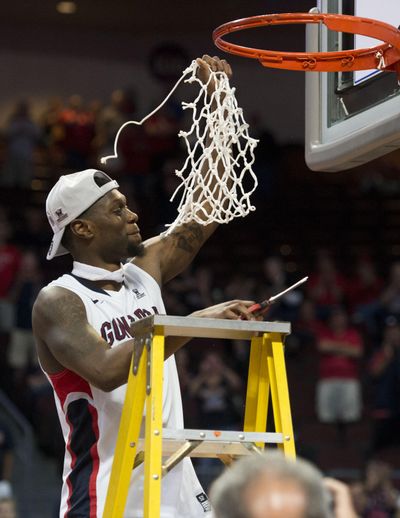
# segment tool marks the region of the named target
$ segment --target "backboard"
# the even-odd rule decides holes
[[[396,73],[373,70],[341,73],[306,73],[306,130],[305,149],[306,161],[309,168],[316,171],[340,171],[360,165],[400,147],[400,88]],[[400,25],[400,0],[318,0],[315,12],[346,14],[378,19],[396,26]],[[376,46],[381,42],[367,37],[329,31],[324,25],[308,24],[306,31],[306,52],[341,50]]]

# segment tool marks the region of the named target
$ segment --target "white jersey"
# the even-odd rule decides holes
[[[65,370],[55,375],[47,375],[54,389],[56,405],[66,446],[64,462],[60,518],[102,518],[109,481],[120,420],[126,389],[126,384],[108,393],[98,389],[70,370]],[[68,289],[80,297],[85,307],[88,321],[91,325],[113,348],[130,338],[129,327],[132,322],[149,315],[157,313],[164,314],[165,310],[159,286],[151,276],[134,264],[124,266],[125,280],[119,292],[100,290],[91,282],[67,273],[50,284]],[[190,459],[186,458],[165,476],[162,481],[161,518],[197,518],[210,516],[209,501],[197,479]],[[173,355],[164,362],[163,410],[163,427],[183,429],[183,416],[180,389],[175,360]],[[124,514],[125,518],[143,517],[143,465],[132,471],[131,484]]]

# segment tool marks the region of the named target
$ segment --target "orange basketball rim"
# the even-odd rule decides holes
[[[232,54],[259,60],[263,66],[267,67],[303,71],[331,72],[376,69],[391,71],[396,71],[400,80],[400,31],[394,26],[377,20],[347,15],[317,13],[286,13],[284,14],[271,14],[249,17],[225,23],[214,30],[213,39],[216,46],[222,50]],[[267,26],[293,24],[317,24],[322,22],[329,30],[368,36],[384,42],[374,47],[332,52],[286,52],[246,47],[225,41],[223,37],[230,33],[262,26]]]

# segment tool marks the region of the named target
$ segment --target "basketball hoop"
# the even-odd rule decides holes
[[[216,46],[226,52],[249,58],[258,59],[263,66],[267,67],[303,71],[334,72],[376,69],[388,71],[396,71],[400,80],[400,31],[392,25],[373,19],[337,14],[285,13],[254,16],[225,23],[214,30],[213,39]],[[323,23],[329,30],[368,36],[386,42],[375,47],[331,52],[285,52],[252,48],[242,46],[224,41],[223,36],[233,32],[263,26],[294,24]]]

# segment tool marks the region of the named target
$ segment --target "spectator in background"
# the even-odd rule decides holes
[[[351,488],[356,508],[361,518],[398,518],[400,515],[400,493],[395,487],[392,480],[392,470],[389,465],[381,461],[374,459],[368,462],[365,473],[365,480],[353,484]]]
[[[383,285],[383,281],[378,275],[375,266],[369,257],[361,257],[357,262],[355,268],[355,275],[350,280],[348,288],[348,300],[351,312],[359,312],[363,313],[365,307],[369,305],[377,302],[381,293]]]
[[[33,159],[35,147],[39,144],[40,138],[40,129],[31,118],[29,105],[26,101],[22,101],[17,104],[5,130],[5,134],[7,142],[7,146],[5,162],[0,182],[3,186],[12,187],[29,188],[34,174],[33,167]]]
[[[77,170],[82,170],[90,165],[90,160],[93,149],[93,142],[95,135],[95,123],[93,114],[84,108],[83,101],[80,95],[74,95],[70,97],[68,106],[60,112],[58,122],[62,135],[60,141],[61,146],[65,154],[65,167]]]
[[[231,369],[227,365],[218,353],[211,351],[206,353],[200,362],[198,375],[190,381],[188,386],[190,398],[194,399],[197,408],[198,428],[217,430],[232,430],[239,429],[240,416],[236,409],[239,405],[242,406],[241,394],[242,384],[238,375]],[[195,465],[197,472],[202,484],[206,491],[213,479],[221,473],[222,465],[218,459],[205,458],[198,459]]]
[[[166,159],[170,157],[174,157],[179,149],[179,139],[178,135],[180,122],[182,122],[183,115],[183,111],[180,103],[172,96],[161,109],[157,111],[145,124],[146,132],[151,141],[152,155],[153,154],[151,168],[153,173],[159,174]]]
[[[258,180],[258,187],[254,194],[259,201],[264,204],[266,199],[271,199],[275,192],[280,178],[277,172],[279,168],[280,154],[280,149],[273,134],[267,129],[260,126],[261,123],[264,122],[260,114],[253,114],[253,119],[250,124],[253,136],[259,140],[259,142],[255,150],[255,155],[254,170]]]
[[[31,365],[37,365],[37,357],[35,347],[35,342],[33,336],[31,319],[33,304],[39,292],[43,285],[43,280],[37,256],[32,252],[25,252],[22,256],[19,269],[12,289],[10,293],[10,298],[14,302],[15,314],[15,319],[13,328],[11,332],[8,360],[10,366],[14,372],[14,380],[15,386],[21,385],[27,373],[28,369]]]
[[[44,143],[45,143],[47,147],[51,147],[51,145],[58,141],[60,137],[59,128],[59,122],[60,114],[63,108],[63,103],[60,97],[53,97],[47,100],[47,105],[40,118],[40,123],[42,130]]]
[[[259,301],[267,299],[288,287],[294,282],[285,270],[284,264],[281,258],[276,256],[269,256],[263,262],[263,278],[260,283],[260,289],[257,296]],[[279,299],[277,303],[273,304],[268,311],[268,320],[278,320],[291,321],[295,319],[297,315],[299,307],[303,299],[302,291],[298,289],[291,291]]]
[[[377,451],[395,444],[400,444],[400,325],[393,319],[387,323],[385,328],[381,347],[374,354],[371,359],[369,367],[369,372],[374,384],[372,407],[373,430],[372,447],[373,452]]]
[[[210,351],[205,355],[200,364],[198,374],[189,384],[189,394],[198,401],[199,415],[199,421],[206,427],[210,429],[217,429],[234,430],[238,425],[239,417],[233,402],[236,395],[240,393],[242,386],[241,380],[235,372],[229,368],[218,353]]]
[[[327,250],[319,250],[317,256],[316,271],[311,274],[307,284],[308,292],[308,296],[316,303],[318,317],[323,319],[327,318],[332,307],[342,304],[345,300],[347,286],[344,276],[338,271],[332,256]]]
[[[6,482],[10,485],[12,480],[14,461],[14,444],[12,436],[10,431],[6,424],[0,418],[0,481]]]
[[[383,285],[383,281],[378,275],[372,261],[367,257],[360,257],[356,264],[355,275],[350,281],[348,291],[348,300],[351,313],[354,321],[364,327],[371,337],[376,337],[378,330],[379,299]]]
[[[206,266],[197,266],[192,273],[192,278],[194,283],[192,292],[185,297],[189,308],[193,308],[194,311],[205,306],[209,306],[215,303],[212,296],[213,278],[213,274],[210,268]]]
[[[166,291],[167,295],[166,304],[168,311],[174,314],[181,315],[187,314],[188,312],[195,311],[203,307],[215,303],[212,296],[213,276],[211,270],[204,266],[200,266],[195,269],[190,268],[168,283]]]
[[[15,234],[15,241],[23,244],[24,248],[31,250],[36,253],[38,257],[43,257],[47,248],[48,242],[51,237],[48,229],[48,225],[45,216],[40,208],[32,206],[24,209],[22,224]]]
[[[292,333],[286,337],[286,343],[293,349],[298,349],[301,351],[307,350],[311,346],[315,346],[317,337],[324,328],[324,327],[321,321],[317,319],[315,303],[309,299],[305,299],[299,308],[298,316],[292,325]]]
[[[182,397],[182,401],[185,419],[185,426],[188,428],[194,428],[198,425],[197,410],[197,406],[193,398],[191,398],[189,389],[191,381],[194,376],[190,368],[190,358],[188,350],[182,347],[175,355]]]
[[[116,179],[117,178],[122,190],[127,192],[134,197],[137,203],[141,203],[139,209],[141,213],[145,213],[144,218],[151,217],[154,211],[153,205],[145,202],[149,199],[155,200],[152,197],[154,180],[152,174],[152,168],[153,152],[151,140],[147,130],[147,121],[141,125],[128,124],[124,129],[119,136],[118,145],[119,150],[117,163],[113,165]],[[123,114],[124,122],[129,120],[133,121],[138,119],[137,114],[137,106],[136,93],[133,89],[124,91],[121,107]],[[112,148],[116,134],[110,135]]]
[[[390,315],[400,317],[400,262],[398,261],[392,264],[390,269],[389,276],[389,282],[385,287],[381,295],[380,300],[384,313],[384,317]]]
[[[328,322],[328,326],[319,333],[317,339],[317,349],[319,353],[319,379],[317,385],[316,401],[317,405],[317,414],[320,421],[326,423],[336,423],[342,439],[345,439],[346,424],[356,421],[360,419],[362,410],[361,387],[359,376],[359,361],[363,354],[363,345],[361,337],[357,330],[349,326],[347,313],[340,307],[335,307],[331,312]]]
[[[127,119],[126,115],[126,97],[125,92],[121,89],[117,89],[112,92],[110,100],[110,103],[103,107],[97,118],[96,125],[96,147],[98,148],[100,156],[105,156],[113,154],[114,142],[116,136],[119,129]],[[115,168],[115,161],[111,161],[110,165],[113,171]]]
[[[119,142],[121,169],[117,179],[121,185],[129,184],[128,188],[130,191],[132,186],[135,199],[143,201],[150,198],[153,185],[153,179],[151,167],[153,158],[152,154],[151,141],[144,126],[128,125],[120,135]]]
[[[64,137],[64,129],[60,119],[60,114],[63,109],[63,103],[61,98],[57,97],[53,97],[48,100],[47,106],[41,116],[40,121],[40,125],[42,130],[43,138],[47,154],[47,163],[54,168],[59,168],[64,165],[64,159],[65,159],[61,144]]]
[[[254,298],[254,294],[256,290],[256,282],[255,278],[249,276],[244,273],[239,272],[235,271],[233,275],[229,280],[224,289],[224,296],[232,297],[232,299],[249,297]]]
[[[13,323],[13,305],[10,299],[11,290],[16,279],[16,276],[20,266],[21,258],[21,254],[18,248],[10,243],[12,231],[10,223],[5,219],[0,219],[0,332],[8,334],[11,330]]]
[[[12,436],[10,431],[4,422],[0,418],[0,518],[15,518],[15,504],[13,500],[13,495],[12,480],[14,461],[14,448],[15,448]]]
[[[333,479],[323,480],[321,473],[307,461],[299,459],[295,461],[286,458],[279,452],[270,452],[259,456],[250,456],[241,459],[223,473],[221,477],[214,482],[210,495],[210,500],[215,512],[215,518],[357,518],[355,513],[347,486]],[[331,501],[335,510],[331,513]]]
[[[249,363],[250,351],[249,342],[250,341],[246,340],[235,339],[230,341],[231,345],[230,358],[232,366],[241,379],[246,380],[248,376]]]

